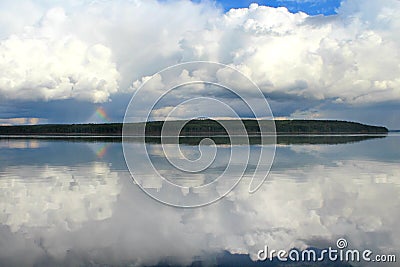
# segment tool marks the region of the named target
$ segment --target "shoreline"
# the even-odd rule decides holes
[[[387,136],[394,133],[399,133],[397,132],[390,132],[386,133],[324,133],[300,133],[296,134],[292,133],[282,133],[263,135],[230,135],[232,136],[224,135],[180,135],[179,138],[218,138],[241,137],[257,138],[262,137],[322,137],[326,136],[327,137],[332,136],[330,137],[363,136]],[[147,138],[176,138],[176,136],[168,135],[164,136],[156,135],[149,135],[145,136],[133,135],[126,136],[120,135],[80,135],[54,134],[13,134],[9,135],[0,135],[0,138],[18,138],[22,139],[27,138],[95,138]]]

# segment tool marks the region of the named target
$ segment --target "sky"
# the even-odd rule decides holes
[[[122,122],[130,98],[149,77],[163,69],[176,64],[191,61],[208,61],[219,62],[238,69],[256,83],[267,98],[275,118],[304,119],[339,119],[386,126],[392,129],[400,129],[400,34],[400,1],[396,0],[319,0],[222,1],[148,0],[69,0],[65,1],[35,0],[2,0],[0,4],[0,125],[56,123]],[[201,109],[208,109],[206,104],[195,109],[184,110],[188,114],[201,115]],[[226,102],[230,103],[230,97],[222,95]],[[188,95],[180,96],[184,100]]]
[[[340,6],[341,0],[271,0],[257,1],[247,0],[237,1],[224,0],[218,1],[220,5],[221,4],[225,11],[227,11],[232,8],[245,8],[249,7],[251,3],[257,3],[261,5],[273,7],[286,7],[290,12],[295,13],[301,11],[306,13],[310,15],[321,15],[319,14],[327,15],[331,15],[336,14],[336,9]]]

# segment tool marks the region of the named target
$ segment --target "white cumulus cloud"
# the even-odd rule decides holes
[[[253,4],[247,9],[234,9],[214,21],[213,28],[187,34],[181,43],[185,52],[186,60],[201,59],[220,61],[242,68],[250,69],[252,77],[266,93],[280,92],[285,94],[322,100],[327,99],[343,103],[359,104],[381,102],[400,98],[399,58],[400,42],[395,32],[399,32],[400,18],[397,14],[400,7],[400,1],[360,1],[348,0],[343,3],[338,15],[325,17],[321,16],[309,16],[303,13],[292,14],[286,8],[272,8]]]
[[[301,12],[294,14],[283,8],[274,8],[252,4],[249,8],[233,9],[225,13],[210,2],[194,3],[190,1],[119,1],[68,1],[64,2],[34,1],[23,1],[20,10],[8,0],[1,6],[10,10],[0,12],[10,18],[8,24],[1,20],[0,43],[0,95],[5,99],[32,100],[76,99],[97,102],[104,102],[112,98],[113,94],[131,92],[132,83],[176,63],[194,60],[210,60],[232,65],[243,71],[253,79],[265,93],[347,104],[366,104],[400,100],[400,53],[400,39],[397,34],[400,30],[400,1],[347,0],[342,3],[335,16],[311,16]],[[13,19],[17,13],[20,20]]]
[[[0,62],[0,94],[4,95],[6,99],[33,100],[48,100],[74,98],[97,102],[105,102],[111,94],[117,92],[119,75],[116,66],[111,57],[112,51],[107,47],[101,44],[88,44],[73,35],[62,35],[59,29],[63,27],[66,16],[62,9],[51,9],[42,20],[39,27],[27,27],[22,34],[12,36],[0,42],[0,54],[2,58]]]

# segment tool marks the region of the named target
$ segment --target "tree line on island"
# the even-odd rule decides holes
[[[242,122],[248,135],[260,135],[260,126],[264,129],[263,133],[273,133],[276,127],[276,134],[286,134],[290,135],[305,134],[387,134],[388,130],[386,127],[374,126],[353,122],[328,120],[275,120],[277,121],[265,120],[258,121],[256,120],[231,120],[217,121],[209,119],[196,119],[185,123],[182,129],[174,129],[182,125],[182,121],[168,122],[167,126],[172,126],[167,128],[171,128],[179,131],[180,136],[226,136],[228,134],[223,125],[228,129],[234,129],[229,132],[234,135],[244,133],[239,129]],[[123,123],[108,123],[106,124],[54,124],[32,125],[8,126],[0,126],[0,135],[50,135],[73,136],[122,136]],[[125,124],[126,129],[123,129],[129,134],[135,135],[143,132],[144,127],[146,136],[160,136],[162,129],[166,122],[160,121],[152,121],[154,122],[140,123]]]

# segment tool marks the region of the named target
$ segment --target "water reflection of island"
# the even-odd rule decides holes
[[[275,143],[279,145],[293,145],[316,144],[322,144],[331,145],[353,143],[374,139],[386,138],[388,136],[384,134],[380,135],[281,135],[266,137],[265,136],[263,144],[267,145]],[[110,136],[47,136],[0,136],[0,139],[6,139],[10,141],[10,144],[13,144],[19,140],[23,140],[25,142],[28,140],[46,140],[76,142],[91,142],[95,143],[99,142],[114,143],[118,143],[122,141],[122,137]],[[139,137],[130,137],[125,138],[125,142],[140,142],[144,141],[150,144],[172,144],[176,143],[176,139],[165,137],[162,140],[161,137],[154,137],[150,136],[145,138]],[[241,144],[261,145],[261,139],[259,136],[241,137],[237,136],[231,138],[235,138],[235,144]],[[190,145],[198,145],[205,137],[197,136],[199,137],[179,137],[179,144]],[[216,145],[227,145],[231,143],[231,141],[229,137],[219,136],[206,137],[213,140]]]
[[[279,145],[290,145],[313,144],[325,144],[330,145],[351,143],[360,142],[366,140],[380,138],[385,138],[387,135],[279,135],[275,137],[265,137],[263,143],[261,142],[261,138],[256,136],[248,137],[230,137],[235,138],[235,144],[242,144],[244,145],[248,143],[252,145],[261,145],[259,144],[268,145],[275,143]],[[161,140],[165,144],[173,144],[176,140],[173,138],[169,138],[167,137],[162,139],[158,137],[146,137],[145,139],[147,143],[161,144]],[[198,145],[205,137],[180,137],[179,142],[180,144],[193,145]],[[222,145],[232,143],[229,137],[209,137],[209,139],[213,140],[215,144]],[[132,138],[131,141],[140,140],[137,138]]]

